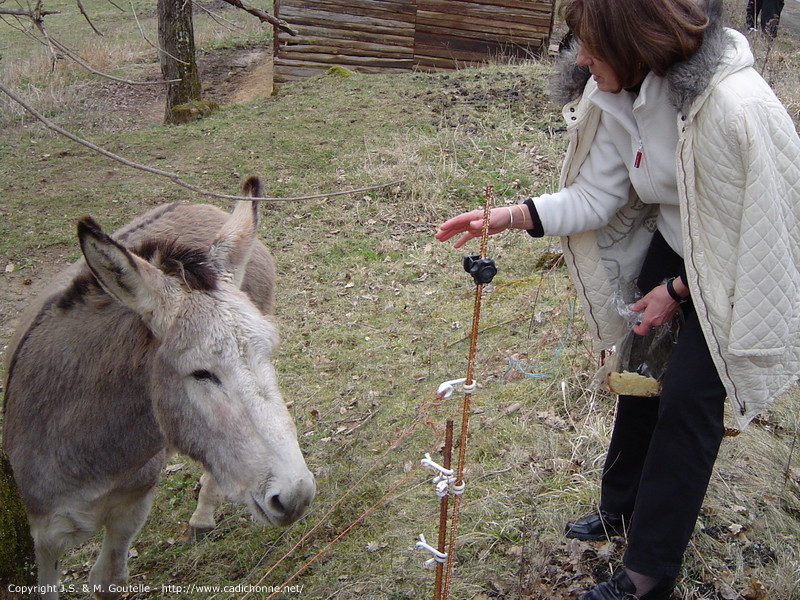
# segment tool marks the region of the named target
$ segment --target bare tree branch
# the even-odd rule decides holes
[[[164,54],[168,56],[174,60],[183,64],[187,64],[178,58],[167,52],[162,48],[148,39],[142,27],[137,14],[132,0],[129,0],[130,7],[138,28],[142,37],[148,44],[159,52]]]
[[[0,21],[10,28],[14,29],[23,35],[35,42],[44,45],[48,45],[32,33],[32,28],[25,25],[24,23],[31,20],[30,15],[27,15],[25,20],[18,16],[14,16],[13,21],[0,14]],[[58,14],[57,12],[52,14]]]
[[[0,7],[0,15],[7,15],[25,17],[34,20],[34,13],[31,11],[23,9],[6,8]],[[43,11],[39,14],[42,16],[53,14],[60,14],[59,11]]]
[[[110,4],[119,10],[119,11],[124,13],[125,12],[124,8],[123,8],[111,0],[107,0],[109,4]]]
[[[262,10],[252,6],[241,0],[225,0],[226,2],[243,10],[257,17],[260,21],[265,22],[265,21],[293,36],[297,35],[297,32],[286,22],[273,16]]]
[[[76,3],[81,13],[89,25],[95,32],[98,36],[103,36],[102,32],[99,31],[95,26],[86,12],[81,1],[82,0],[76,0]]]
[[[63,54],[91,73],[107,79],[131,85],[163,85],[176,82],[180,80],[136,81],[118,77],[100,71],[93,68],[76,53],[54,38],[50,36],[44,26],[43,17],[52,14],[61,14],[57,11],[46,11],[42,10],[41,0],[38,0],[36,8],[32,10],[18,9],[7,9],[0,7],[0,15],[8,15],[16,17],[25,17],[31,20],[44,38],[43,42],[30,33],[27,34],[34,39],[41,42],[49,48],[51,56],[51,70],[55,70],[59,52]],[[75,1],[87,22],[98,35],[104,35],[95,27],[82,6],[80,0]],[[134,10],[134,16],[144,39],[150,43],[145,36]],[[119,6],[108,0],[112,5],[121,10]],[[152,47],[158,48],[151,43]]]
[[[217,23],[227,28],[231,31],[235,31],[237,28],[236,24],[229,20],[223,18],[218,15],[212,11],[198,3],[194,3],[193,6],[203,11],[212,19]]]
[[[47,47],[50,52],[51,58],[51,72],[52,74],[55,70],[58,58],[54,45],[53,45],[49,35],[44,27],[44,23],[43,21],[41,0],[37,0],[36,8],[32,12],[31,19],[35,26],[37,27],[44,38]]]
[[[59,51],[91,73],[111,80],[132,85],[162,85],[175,82],[180,80],[137,81],[131,80],[114,76],[97,70],[92,67],[73,51],[54,38],[50,37],[44,27],[43,22],[40,20],[35,22],[40,32],[46,39],[53,52],[55,62],[56,55],[55,50]]]
[[[0,90],[20,105],[48,128],[100,154],[127,166],[169,179],[176,184],[199,194],[222,199],[241,200],[255,200],[269,202],[283,202],[320,199],[337,196],[354,194],[399,185],[403,180],[394,181],[387,183],[343,191],[296,197],[266,197],[254,198],[243,196],[220,194],[202,189],[182,180],[179,175],[128,160],[77,136],[69,132],[47,119],[0,81]]]

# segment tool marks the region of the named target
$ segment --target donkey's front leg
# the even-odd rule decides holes
[[[61,511],[43,515],[27,514],[34,542],[38,576],[39,594],[43,600],[54,600],[58,599],[59,579],[59,560],[67,549],[81,543],[90,537],[98,529],[90,511],[81,510],[68,502],[64,502]]]
[[[58,596],[58,581],[59,561],[63,548],[56,550],[46,548],[41,544],[35,544],[35,551],[37,566],[39,594],[42,600],[57,600]]]
[[[192,539],[197,539],[216,527],[216,522],[214,516],[214,512],[224,499],[224,495],[211,474],[205,471],[200,479],[200,483],[201,487],[197,506],[189,521],[190,529],[190,535]]]
[[[114,600],[122,594],[119,589],[112,591],[111,586],[120,588],[128,582],[127,558],[131,542],[144,523],[151,508],[154,492],[153,487],[142,496],[129,498],[115,505],[108,513],[104,522],[105,532],[101,550],[97,560],[91,570],[89,580],[90,586],[96,598],[103,600]]]

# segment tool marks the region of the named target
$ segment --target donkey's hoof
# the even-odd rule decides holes
[[[211,527],[199,527],[189,526],[186,532],[179,540],[180,543],[190,545],[200,542],[215,528]]]
[[[98,600],[116,600],[121,597],[122,593],[119,590],[124,587],[125,583],[123,582],[118,584],[104,585],[90,581],[93,591],[92,596]],[[109,591],[113,589],[116,591]]]
[[[92,590],[93,597],[99,600],[116,600],[122,596],[122,590],[127,584],[129,579],[127,567],[123,565],[120,570],[114,570],[109,573],[107,565],[101,565],[99,560],[93,567],[90,572],[89,579],[89,584]]]

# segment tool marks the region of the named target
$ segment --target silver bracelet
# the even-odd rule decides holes
[[[512,207],[506,206],[507,209],[509,213],[510,219],[510,223],[508,229],[513,228],[514,219],[513,216],[513,212],[511,208]]]

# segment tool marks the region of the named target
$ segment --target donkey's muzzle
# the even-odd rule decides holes
[[[292,484],[283,486],[279,489],[272,488],[268,489],[263,501],[256,501],[257,508],[261,510],[268,521],[272,524],[280,526],[287,526],[296,521],[304,514],[314,497],[316,490],[314,477],[310,473],[306,477],[295,480]]]

